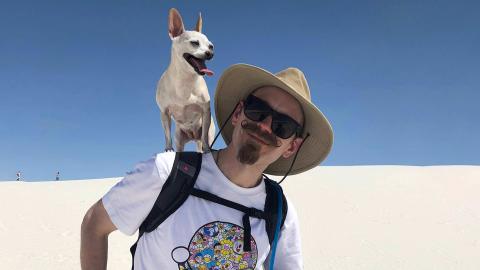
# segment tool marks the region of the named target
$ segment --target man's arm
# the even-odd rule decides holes
[[[103,205],[102,200],[99,200],[88,210],[83,220],[81,227],[81,246],[80,250],[81,268],[83,270],[105,270],[107,265],[108,243],[108,235],[117,229],[111,220]]]
[[[147,216],[171,171],[175,157],[175,152],[165,152],[157,155],[145,161],[138,163],[133,171],[129,172],[122,180],[118,182],[97,202],[87,211],[81,226],[81,248],[80,252],[81,266],[82,270],[105,270],[107,265],[108,245],[108,235],[113,231],[118,230],[127,235],[133,235]]]

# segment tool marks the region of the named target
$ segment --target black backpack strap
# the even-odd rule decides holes
[[[132,270],[135,251],[139,238],[146,232],[151,232],[155,229],[173,213],[185,202],[193,188],[201,168],[202,154],[195,152],[177,152],[175,158],[173,166],[169,176],[163,186],[150,212],[140,226],[138,238],[134,245],[130,249],[132,256]]]
[[[244,243],[243,247],[244,251],[251,251],[251,232],[250,217],[254,217],[264,219],[266,219],[266,216],[264,212],[255,208],[250,208],[232,201],[225,199],[213,194],[199,189],[193,188],[191,192],[192,195],[201,198],[235,209],[244,213],[242,220],[244,228]]]
[[[196,181],[199,171],[200,171],[202,158],[201,153],[193,152],[178,152],[171,172],[152,208],[149,214],[140,227],[140,230],[144,232],[151,232],[156,229],[159,225],[182,205],[188,197]]]
[[[242,220],[244,228],[244,251],[251,251],[251,228],[249,218],[254,217],[264,219],[266,220],[265,227],[271,247],[275,237],[275,231],[277,227],[278,216],[279,196],[278,192],[281,192],[282,204],[282,217],[280,227],[281,228],[285,221],[288,209],[287,202],[281,187],[277,182],[270,179],[264,175],[266,192],[266,197],[264,211],[259,210],[255,208],[250,208],[232,201],[220,197],[211,193],[194,188],[191,191],[191,195],[223,205],[240,211],[244,213]]]
[[[264,175],[265,179],[266,195],[266,199],[264,209],[265,214],[266,212],[266,229],[269,240],[270,246],[274,240],[275,232],[277,224],[278,216],[278,202],[279,204],[278,196],[278,192],[282,192],[282,220],[280,228],[283,227],[286,217],[288,209],[288,205],[283,190],[279,184],[275,181],[270,179]]]

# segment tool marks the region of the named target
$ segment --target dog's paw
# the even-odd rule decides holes
[[[174,149],[172,148],[165,148],[165,152],[174,152]]]
[[[211,152],[211,149],[208,147],[202,147],[202,149],[203,153],[207,153]]]

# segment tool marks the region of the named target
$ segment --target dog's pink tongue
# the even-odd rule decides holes
[[[202,69],[200,70],[201,72],[206,74],[206,75],[210,76],[214,75],[213,71],[212,71],[207,68]]]

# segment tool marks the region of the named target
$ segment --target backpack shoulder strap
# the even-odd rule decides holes
[[[265,205],[264,210],[266,218],[266,229],[269,240],[270,246],[274,240],[276,227],[277,227],[279,199],[278,192],[281,192],[282,204],[282,216],[280,228],[283,227],[286,217],[288,209],[288,205],[283,190],[279,184],[275,181],[265,177],[266,197]]]
[[[156,229],[159,225],[182,205],[188,197],[195,183],[201,167],[202,156],[201,153],[193,152],[177,152],[175,158],[172,170],[154,204],[150,212],[140,227],[140,230],[144,232],[150,232]]]
[[[144,232],[151,232],[155,229],[173,213],[185,202],[193,188],[201,168],[202,154],[195,152],[177,152],[175,158],[173,166],[169,176],[163,186],[150,212],[140,226],[137,240],[130,249],[132,256],[132,270],[134,269],[134,257],[138,241]]]

